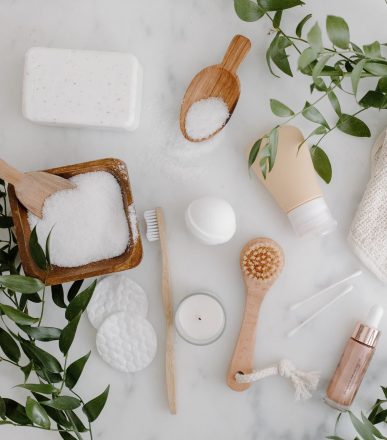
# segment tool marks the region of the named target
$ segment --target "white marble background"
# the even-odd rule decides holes
[[[200,288],[211,290],[222,298],[228,314],[227,330],[218,342],[208,347],[194,347],[177,338],[176,350],[177,364],[178,416],[170,416],[166,406],[163,371],[163,319],[160,291],[158,245],[145,243],[143,264],[132,272],[133,278],[144,286],[150,296],[150,318],[160,336],[158,355],[149,368],[134,376],[117,373],[101,361],[95,351],[95,332],[84,318],[71,356],[75,359],[92,348],[93,352],[78,390],[86,399],[94,397],[110,382],[111,390],[107,407],[95,425],[95,439],[177,440],[254,439],[319,440],[332,433],[336,412],[322,403],[325,386],[356,320],[362,317],[369,306],[378,301],[387,307],[386,289],[369,272],[356,282],[356,290],[289,341],[284,336],[285,332],[313,310],[317,303],[296,316],[288,313],[288,305],[359,267],[359,263],[347,248],[345,236],[369,176],[369,155],[372,139],[356,139],[337,132],[326,138],[325,146],[333,162],[334,178],[329,186],[322,183],[325,196],[339,224],[338,232],[323,240],[301,240],[295,237],[287,221],[265,191],[248,175],[244,155],[245,148],[276,121],[269,110],[268,99],[273,96],[299,109],[307,97],[308,82],[304,77],[274,79],[265,66],[264,52],[270,39],[268,22],[243,23],[235,16],[232,0],[149,0],[145,2],[137,0],[2,0],[0,4],[0,156],[23,170],[39,169],[112,156],[126,160],[129,169],[138,212],[160,205],[165,208],[169,231],[172,274],[175,301]],[[141,127],[133,133],[40,127],[24,120],[21,114],[21,95],[23,56],[27,49],[36,45],[68,48],[131,51],[138,57],[144,68],[144,104]],[[256,365],[262,368],[287,356],[303,369],[322,369],[320,389],[309,402],[294,403],[292,386],[284,379],[269,379],[240,394],[230,391],[225,384],[225,376],[242,316],[244,293],[238,266],[239,251],[247,239],[265,234],[277,240],[284,248],[287,262],[284,273],[265,300],[257,336]],[[172,158],[166,145],[170,144],[170,121],[176,117],[181,97],[192,76],[203,67],[220,61],[230,39],[238,32],[252,39],[252,50],[239,71],[243,93],[234,115],[216,149],[200,158],[193,158],[193,168]],[[375,39],[386,41],[387,7],[384,0],[311,1],[304,8],[287,13],[285,21],[293,29],[302,16],[310,11],[322,23],[328,13],[345,16],[350,24],[353,41],[368,44]],[[192,199],[204,195],[215,195],[227,198],[237,211],[238,233],[228,245],[214,248],[203,247],[187,234],[183,220],[184,209]],[[386,385],[387,341],[383,338],[354,406],[355,410],[368,408],[375,398],[380,384]],[[31,429],[0,427],[0,439],[46,440],[57,438],[56,434]],[[23,393],[9,388],[21,380],[12,369],[1,365],[0,394],[25,398]],[[374,137],[386,123],[386,115],[375,111],[367,114]],[[62,318],[54,307],[48,306],[46,324],[62,324]],[[300,120],[298,125],[307,132],[309,124]],[[354,435],[344,423],[342,434]],[[381,327],[387,331],[387,318]]]

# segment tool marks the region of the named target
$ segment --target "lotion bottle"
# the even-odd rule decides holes
[[[380,334],[378,327],[384,312],[382,307],[376,305],[371,308],[365,321],[357,324],[345,348],[338,365],[326,391],[326,402],[335,408],[343,411],[348,409],[351,405],[361,384],[370,362],[374,354],[375,350]]]
[[[334,230],[337,225],[323,197],[313,165],[308,147],[305,143],[303,135],[299,129],[293,126],[283,126],[278,128],[278,143],[276,160],[272,171],[268,172],[265,180],[260,168],[259,159],[251,166],[263,184],[274,198],[279,206],[287,215],[297,235],[302,236],[309,234],[324,235]],[[261,149],[266,145],[263,140]]]

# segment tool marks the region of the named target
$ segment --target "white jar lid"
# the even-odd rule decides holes
[[[334,219],[323,197],[319,197],[303,204],[289,212],[288,217],[297,235],[302,236],[309,235],[309,234],[322,236],[328,234],[337,228],[337,223]]]

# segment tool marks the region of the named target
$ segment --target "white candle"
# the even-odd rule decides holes
[[[190,295],[183,300],[178,306],[175,317],[175,323],[177,331],[182,338],[191,343],[198,345],[204,345],[212,343],[220,337],[223,332],[225,325],[225,313],[223,307],[215,297],[208,293],[203,292]]]

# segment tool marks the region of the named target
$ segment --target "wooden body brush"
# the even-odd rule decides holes
[[[236,373],[248,374],[252,372],[254,358],[257,323],[261,304],[266,294],[277,278],[282,270],[284,263],[284,258],[283,251],[277,243],[268,238],[258,238],[250,241],[245,245],[241,252],[240,261],[242,273],[246,289],[246,299],[245,310],[238,340],[233,355],[229,369],[227,380],[229,387],[236,391],[243,391],[250,387],[250,383],[238,383],[235,378]]]

